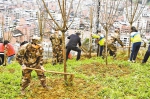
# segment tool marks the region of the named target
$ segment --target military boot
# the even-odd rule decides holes
[[[23,89],[21,89],[21,95],[25,95],[25,90]]]

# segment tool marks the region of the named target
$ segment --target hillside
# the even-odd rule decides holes
[[[21,69],[19,65],[19,64],[15,62],[12,64],[8,66],[4,67],[0,66],[0,78],[1,76],[0,83],[0,98],[3,99],[149,99],[150,97],[150,82],[149,75],[150,69],[149,62],[145,64],[140,63],[143,56],[143,54],[139,53],[136,63],[132,63],[127,61],[127,57],[125,53],[121,52],[118,55],[116,60],[113,60],[112,57],[108,57],[109,64],[106,67],[105,62],[102,58],[98,57],[93,57],[90,59],[86,58],[82,56],[80,61],[75,61],[75,59],[69,60],[67,62],[67,69],[69,73],[73,73],[74,75],[73,84],[68,86],[65,84],[63,75],[57,74],[45,73],[47,78],[47,85],[53,88],[48,91],[44,90],[40,85],[40,84],[35,72],[32,72],[32,79],[30,85],[26,90],[26,95],[21,97],[20,92]],[[48,63],[44,65],[46,70],[51,71],[56,71],[63,72],[63,65],[60,65],[52,66],[49,61]],[[69,80],[69,75],[68,78]]]

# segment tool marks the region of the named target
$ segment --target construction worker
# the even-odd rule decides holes
[[[54,34],[53,35],[52,34],[50,38],[52,45],[53,55],[52,60],[52,64],[55,65],[58,63],[61,64],[63,63],[63,56],[62,43],[62,37],[63,36],[59,35],[59,31],[56,30]]]
[[[117,48],[114,43],[117,41],[122,47],[124,47],[123,43],[120,39],[119,34],[119,30],[117,29],[116,28],[113,34],[112,32],[110,36],[108,36],[108,40],[104,42],[106,43],[103,45],[105,45],[104,48],[103,54],[103,58],[105,58],[105,54],[106,50],[105,51],[106,44],[107,42],[107,50],[111,52],[109,52],[111,57],[112,55],[115,60],[116,56]]]
[[[99,56],[102,56],[102,52],[104,48],[104,46],[105,38],[103,34],[99,33],[100,34],[92,34],[92,37],[98,40],[98,45],[99,43],[100,48],[98,52],[99,52]]]
[[[35,35],[32,39],[31,43],[25,43],[23,46],[23,43],[19,50],[16,56],[16,59],[22,67],[22,74],[21,89],[21,94],[24,95],[25,95],[25,88],[28,87],[29,84],[31,80],[31,73],[33,71],[27,68],[41,69],[41,71],[39,71],[35,70],[43,88],[47,90],[48,89],[46,85],[46,77],[44,73],[45,70],[43,66],[43,49],[39,43],[40,39],[40,37],[36,36]]]
[[[131,33],[130,37],[132,44],[132,48],[130,56],[130,59],[127,61],[130,61],[134,63],[135,63],[136,58],[141,45],[142,40],[141,37],[141,36],[137,29],[133,26],[131,28]]]

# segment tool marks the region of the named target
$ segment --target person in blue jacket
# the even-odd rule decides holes
[[[133,26],[131,28],[131,33],[130,37],[132,44],[132,48],[129,61],[130,61],[134,63],[136,59],[138,52],[140,48],[141,44],[142,41],[141,36],[137,29]]]

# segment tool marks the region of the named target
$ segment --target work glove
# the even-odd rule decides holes
[[[42,65],[41,68],[41,69],[43,72],[46,71]]]
[[[23,63],[22,68],[23,71],[24,69],[25,71],[26,67]]]

